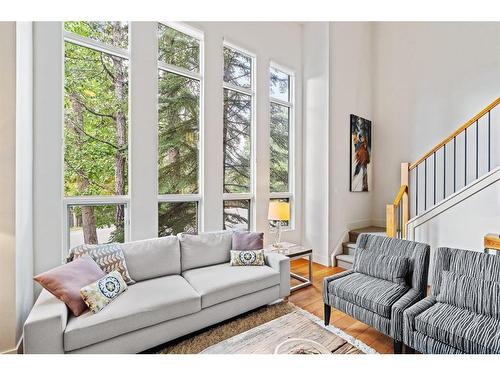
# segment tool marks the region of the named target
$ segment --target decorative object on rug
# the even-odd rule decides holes
[[[96,313],[100,311],[128,288],[119,271],[114,270],[102,278],[84,287],[80,290],[80,294],[86,304],[93,313]]]
[[[236,231],[234,231],[232,235],[232,250],[261,250],[263,247],[263,239],[264,235],[263,232]]]
[[[269,204],[268,219],[270,221],[275,221],[277,228],[277,232],[274,245],[272,245],[276,248],[280,248],[281,236],[281,226],[283,221],[290,221],[290,208],[288,202],[272,200]]]
[[[351,337],[345,333],[334,327],[324,327],[321,323],[321,319],[301,309],[295,307],[294,311],[276,319],[261,325],[255,327],[248,331],[242,333],[211,346],[203,351],[202,354],[273,354],[278,346],[291,337],[298,339],[313,341],[325,348],[327,353],[340,354],[360,354],[375,351]],[[302,343],[302,348],[296,346],[297,353],[312,350],[311,345],[306,346]],[[295,350],[291,346],[289,350]],[[319,351],[316,346],[315,351]]]
[[[230,266],[265,266],[264,257],[264,250],[245,250],[241,251],[235,250],[231,250],[231,255]]]
[[[371,121],[352,114],[350,116],[350,134],[351,138],[350,149],[350,192],[368,192],[371,184],[371,143],[372,139],[371,128]]]
[[[94,245],[84,244],[71,249],[65,262],[70,262],[86,254],[90,256],[106,274],[116,270],[120,273],[124,281],[128,284],[132,284],[136,282],[130,277],[127,266],[124,253],[119,244],[115,243],[107,244]]]
[[[245,341],[250,345],[249,336],[259,328],[271,335],[277,335],[273,338],[266,335],[257,336],[250,342],[253,346],[252,353],[262,353],[255,348],[261,340],[266,340],[266,353],[272,354],[278,344],[288,339],[290,334],[297,338],[304,338],[319,342],[324,346],[330,349],[330,344],[334,342],[335,354],[343,354],[358,353],[377,354],[375,350],[362,342],[350,336],[338,328],[331,326],[324,327],[320,318],[288,302],[282,302],[260,308],[202,331],[168,343],[163,346],[152,349],[147,352],[166,354],[179,354],[216,353],[224,347],[232,349],[227,349],[228,353],[238,352],[237,346],[245,347]],[[271,327],[262,327],[269,323],[273,323]],[[319,337],[324,337],[327,341],[322,341]],[[283,322],[278,320],[287,317]]]
[[[274,354],[332,354],[326,347],[315,341],[306,339],[295,338],[291,338],[279,344],[275,349]]]
[[[80,289],[88,284],[97,280],[106,275],[89,255],[85,255],[72,262],[62,265],[38,275],[33,279],[57,298],[65,303],[75,316],[78,316],[88,309],[80,294]]]

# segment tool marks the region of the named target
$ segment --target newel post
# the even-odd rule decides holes
[[[403,195],[402,202],[402,238],[407,239],[407,224],[410,218],[409,190],[409,169],[410,163],[401,163],[401,185],[405,185],[408,187],[406,191]]]

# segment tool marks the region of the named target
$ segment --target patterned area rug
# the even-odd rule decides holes
[[[275,329],[288,338],[299,335],[304,331],[309,331],[317,340],[327,344],[332,352],[345,354],[350,353],[376,353],[374,349],[348,335],[336,327],[331,326],[325,327],[320,319],[288,302],[283,302],[263,307],[239,316],[233,319],[168,343],[161,347],[153,349],[156,354],[194,354],[203,352],[208,353],[221,353],[238,352],[237,345],[242,341],[248,342],[248,337],[243,336],[248,334],[264,335],[266,330],[272,337],[276,336],[268,329]],[[269,352],[272,348],[253,348],[246,344],[244,349],[250,352]],[[284,326],[289,330],[288,335],[282,330]],[[303,329],[306,324],[311,324],[308,329]],[[274,343],[270,343],[274,348]],[[255,330],[263,330],[261,332]],[[302,320],[297,315],[298,313]]]

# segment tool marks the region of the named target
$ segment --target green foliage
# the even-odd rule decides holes
[[[159,60],[172,65],[186,69],[190,71],[199,71],[200,51],[199,41],[189,36],[160,23],[158,26],[158,55]]]
[[[159,75],[158,140],[159,194],[189,194],[198,192],[198,144],[199,122],[199,94],[200,86],[198,81],[175,74],[166,72],[160,70]]]
[[[272,102],[270,108],[271,115],[270,118],[270,192],[288,192],[289,190],[288,180],[289,174],[289,108]]]

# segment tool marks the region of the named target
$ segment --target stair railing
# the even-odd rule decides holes
[[[500,104],[500,97],[499,97],[441,141],[414,163],[401,163],[401,187],[394,202],[386,206],[386,224],[388,236],[406,238],[407,223],[411,217],[417,216],[480,177],[494,168],[491,162],[491,140],[492,110]],[[408,203],[411,189],[412,202]],[[480,157],[484,161],[480,166]],[[480,139],[480,128],[483,134]],[[401,195],[404,185],[406,189]],[[472,148],[471,141],[475,143]],[[494,145],[499,144],[495,140]]]

